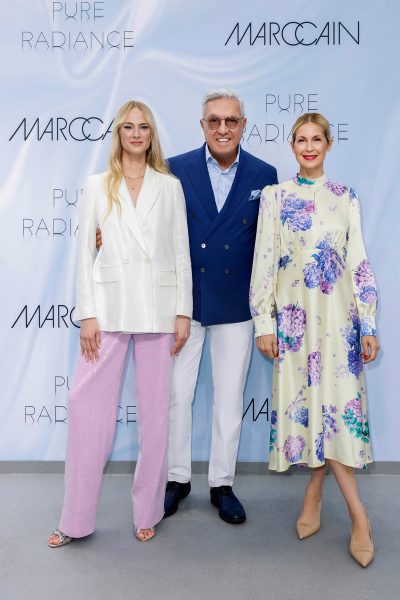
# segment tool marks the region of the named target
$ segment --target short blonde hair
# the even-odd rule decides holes
[[[112,211],[113,206],[121,207],[118,195],[118,190],[123,176],[122,163],[122,149],[119,132],[120,127],[125,121],[130,111],[135,108],[139,109],[143,114],[144,118],[150,129],[151,133],[151,140],[150,145],[146,152],[146,163],[155,170],[165,174],[169,174],[169,170],[163,155],[157,131],[155,120],[151,110],[145,103],[134,100],[130,100],[122,105],[118,110],[114,120],[112,132],[111,147],[108,164],[108,172],[106,177],[105,184],[108,201],[108,207],[107,214]]]
[[[295,142],[297,130],[303,125],[307,123],[313,123],[321,127],[321,128],[328,143],[331,141],[331,136],[330,125],[326,117],[319,113],[304,113],[297,119],[293,126],[291,131],[292,137],[292,142]]]

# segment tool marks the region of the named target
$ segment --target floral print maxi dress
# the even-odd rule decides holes
[[[302,463],[314,468],[323,465],[326,457],[346,465],[360,468],[372,461],[360,336],[375,335],[376,287],[372,270],[366,255],[361,232],[359,200],[353,189],[330,181],[324,176],[314,181],[296,176],[293,180],[264,188],[261,200],[250,294],[250,303],[257,336],[276,333],[278,339],[279,357],[274,363],[269,469],[285,472],[291,464]],[[279,257],[274,256],[277,251],[274,241],[277,198],[280,198]],[[274,261],[277,265],[276,311],[274,297]]]

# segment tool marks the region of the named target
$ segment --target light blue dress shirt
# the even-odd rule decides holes
[[[222,170],[217,161],[212,157],[206,144],[205,148],[206,154],[206,159],[207,167],[210,178],[213,191],[218,212],[220,212],[225,203],[227,197],[231,189],[238,166],[240,154],[240,145],[239,147],[237,156],[234,163],[230,167],[225,170]]]

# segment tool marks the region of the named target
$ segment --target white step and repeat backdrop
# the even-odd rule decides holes
[[[398,176],[399,121],[398,0],[375,1],[259,0],[244,2],[232,0],[127,0],[81,1],[18,0],[2,3],[1,18],[1,189],[0,252],[1,261],[0,460],[58,460],[64,457],[68,415],[67,399],[78,351],[79,328],[74,321],[74,284],[78,229],[77,207],[86,175],[105,169],[115,108],[128,99],[140,99],[152,106],[167,157],[199,146],[203,142],[199,122],[203,92],[222,85],[236,88],[244,98],[248,120],[242,147],[277,166],[280,180],[294,175],[296,167],[287,140],[292,122],[304,111],[321,111],[329,117],[336,143],[327,163],[328,176],[352,185],[361,196],[365,239],[377,277],[381,299],[378,323],[383,352],[377,364],[368,368],[369,403],[376,460],[399,460],[398,341],[400,332],[397,315],[400,293],[397,248],[400,210]],[[266,460],[269,431],[271,365],[254,351],[245,395],[240,461]],[[203,357],[194,408],[194,459],[206,460],[209,452],[212,387],[208,351]],[[121,400],[113,458],[121,460],[137,458],[136,411],[133,389],[134,371],[130,364]]]

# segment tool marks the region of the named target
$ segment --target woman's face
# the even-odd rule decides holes
[[[124,123],[119,128],[120,142],[124,152],[131,156],[137,156],[146,155],[146,151],[150,147],[151,141],[151,132],[149,124],[146,121],[141,110],[137,108],[133,108],[128,114]]]
[[[325,137],[323,130],[320,126],[314,123],[304,123],[297,131],[295,141],[291,143],[292,150],[300,167],[300,174],[306,174],[315,178],[323,175],[323,165],[326,154],[331,148],[333,140],[331,139],[329,143]]]

